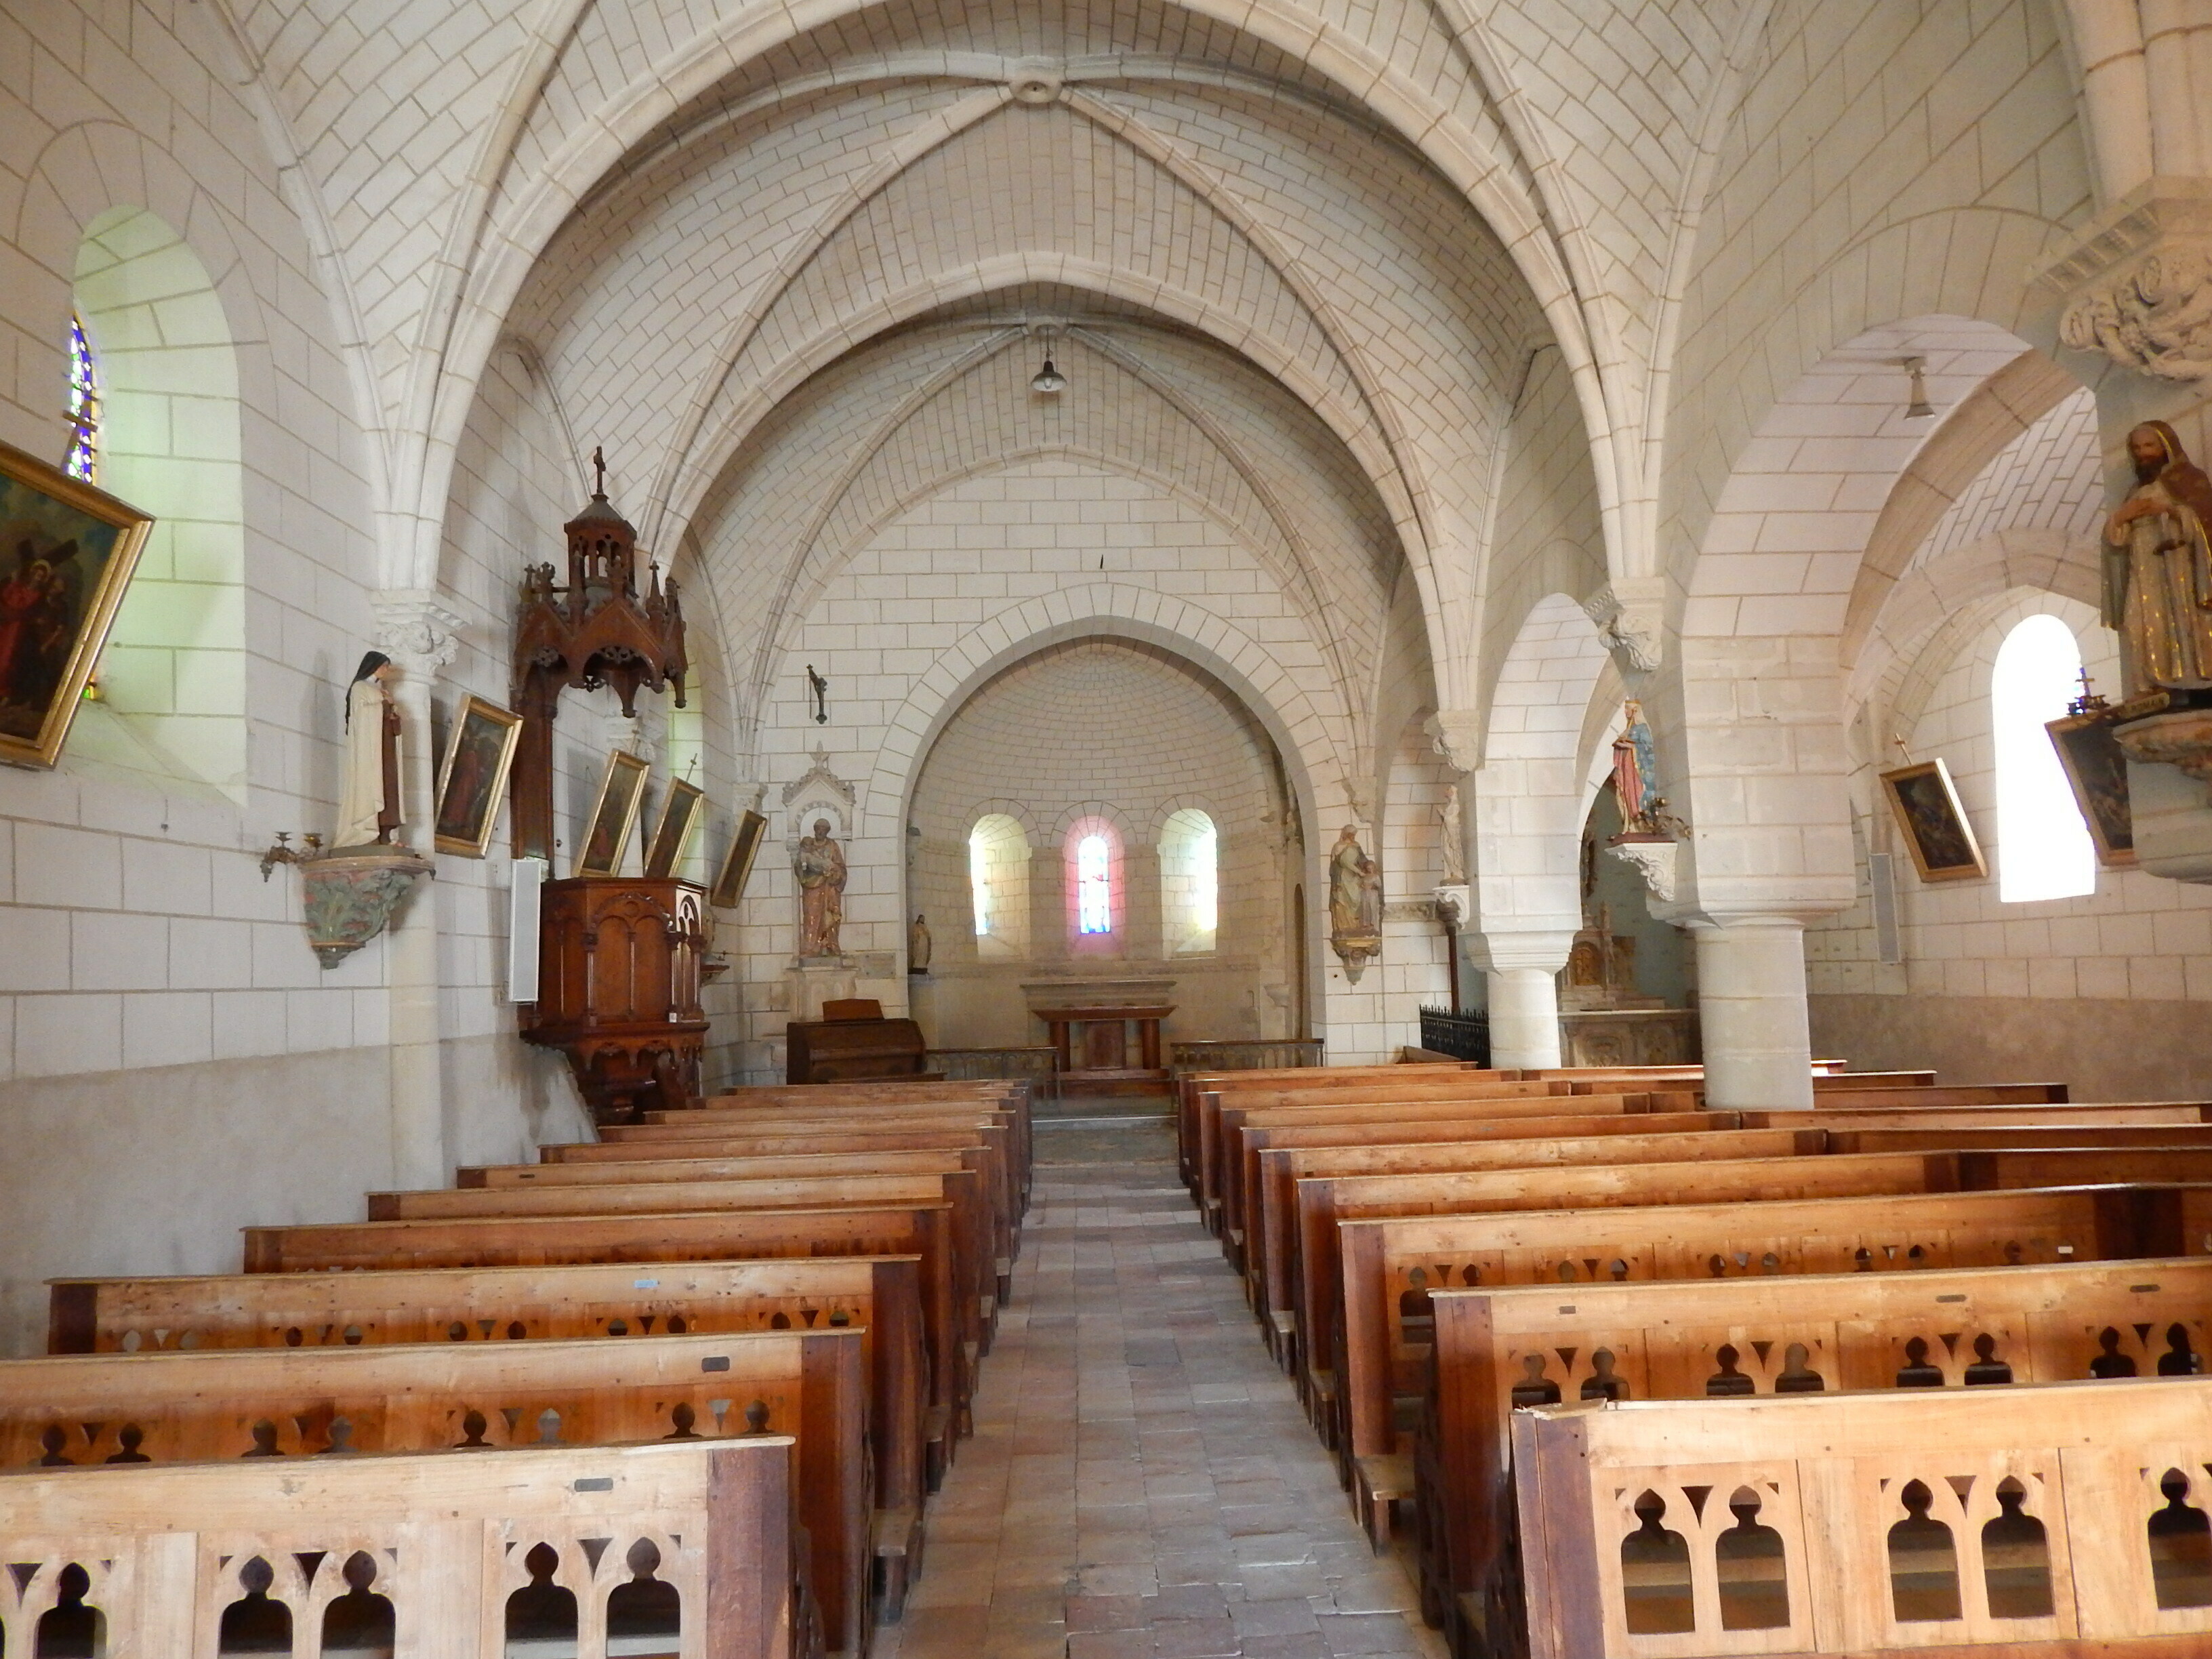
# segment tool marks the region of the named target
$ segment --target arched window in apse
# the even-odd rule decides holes
[[[69,337],[68,416],[72,431],[64,469],[69,476],[90,483],[98,482],[100,396],[96,365],[81,318],[72,315]]]
[[[1216,948],[1218,913],[1218,841],[1215,825],[1208,813],[1196,808],[1182,808],[1171,814],[1163,827],[1159,841],[1164,933],[1170,954],[1211,952]]]
[[[1078,842],[1077,861],[1079,932],[1085,935],[1103,935],[1111,932],[1109,849],[1104,836],[1092,833]]]
[[[969,840],[969,872],[973,904],[974,932],[979,937],[988,936],[991,933],[992,904],[989,842],[987,834],[980,826],[971,833]]]
[[[2072,630],[2055,615],[2041,614],[2026,617],[2008,633],[1996,657],[1991,684],[1996,766],[2000,900],[2008,903],[2087,895],[2095,890],[2095,856],[2089,834],[2045,724],[2064,715],[2082,669],[2079,647]]]

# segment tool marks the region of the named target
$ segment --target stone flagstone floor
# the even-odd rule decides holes
[[[983,1367],[972,1437],[930,1507],[925,1566],[902,1622],[877,1632],[881,1659],[1445,1659],[1442,1639],[1421,1624],[1413,1583],[1396,1558],[1372,1554],[1288,1382],[1265,1353],[1237,1284],[1175,1176],[1171,1138],[1158,1120],[1109,1125],[1039,1123],[1033,1197],[1012,1297]]]

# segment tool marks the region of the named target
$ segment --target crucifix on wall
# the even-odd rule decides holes
[[[813,704],[813,718],[817,724],[826,724],[828,718],[826,705],[827,682],[810,663],[805,669],[811,698]]]

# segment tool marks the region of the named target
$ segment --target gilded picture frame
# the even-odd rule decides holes
[[[2045,726],[2092,839],[2100,866],[2110,868],[2133,868],[2137,861],[2132,837],[2131,806],[2125,757],[2114,734],[2109,712],[2092,712],[2050,720]]]
[[[464,697],[455,714],[434,795],[434,839],[436,851],[480,859],[485,856],[520,739],[522,716],[472,695]]]
[[[648,768],[645,761],[620,749],[609,752],[605,775],[579,850],[573,874],[579,876],[612,875],[617,871],[639,816]]]
[[[687,781],[672,781],[659,822],[648,844],[644,872],[647,878],[664,878],[673,875],[696,826],[704,792]]]
[[[1926,884],[1987,878],[1987,865],[1944,762],[1940,758],[1882,772],[1880,779],[1920,879]]]
[[[155,520],[151,516],[22,451],[0,443],[0,762],[50,769],[58,763]]]
[[[710,894],[711,903],[719,908],[733,908],[740,901],[763,840],[769,820],[757,811],[747,811],[741,813],[732,840]]]

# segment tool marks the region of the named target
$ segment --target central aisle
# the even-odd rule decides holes
[[[1033,1198],[1012,1297],[981,1374],[975,1430],[930,1509],[926,1562],[903,1621],[877,1634],[883,1659],[1443,1659],[1444,1644],[1420,1623],[1414,1587],[1394,1559],[1372,1555],[1287,1380],[1263,1351],[1237,1284],[1175,1176],[1170,1136],[1152,1121],[1109,1129],[1038,1122]]]

